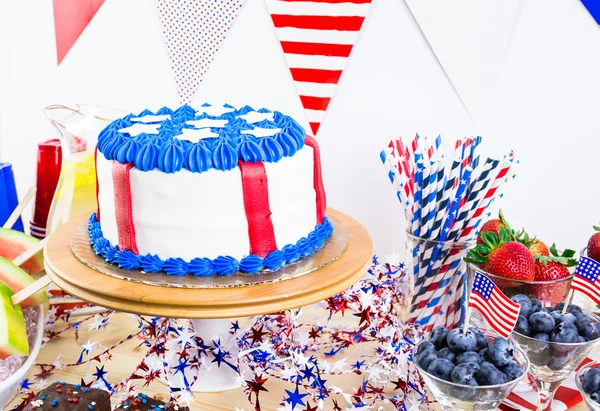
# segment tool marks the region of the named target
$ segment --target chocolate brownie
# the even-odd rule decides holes
[[[118,406],[114,411],[120,411],[124,410],[131,411],[160,411],[164,410],[177,411],[189,411],[189,407],[184,407],[168,403],[152,398],[147,395],[142,393],[135,396],[131,395]]]
[[[75,385],[68,384],[64,382],[57,382],[43,389],[25,408],[24,411],[39,410],[51,410],[58,411],[62,410],[79,411],[111,411],[110,394],[102,390]]]

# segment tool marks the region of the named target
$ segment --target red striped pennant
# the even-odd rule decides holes
[[[333,96],[354,45],[358,37],[372,0],[266,0],[286,61],[289,67],[313,134],[317,135],[318,130]]]

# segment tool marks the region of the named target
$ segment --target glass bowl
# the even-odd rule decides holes
[[[425,383],[443,410],[448,411],[479,410],[493,410],[497,408],[527,373],[529,368],[529,361],[523,352],[516,347],[515,361],[524,367],[524,371],[521,377],[503,384],[475,387],[447,381],[430,374],[419,366],[416,361],[418,345],[413,349],[412,357],[415,359],[414,363]]]
[[[587,406],[590,411],[600,411],[600,404],[592,399],[589,394],[584,391],[582,385],[582,379],[585,373],[591,369],[600,366],[599,363],[592,362],[581,368],[577,373],[575,379],[576,385],[582,396]]]

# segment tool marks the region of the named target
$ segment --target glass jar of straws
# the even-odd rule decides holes
[[[410,312],[409,321],[424,325],[426,332],[439,325],[444,325],[450,327],[463,322],[466,310],[466,299],[468,294],[466,268],[466,264],[463,259],[471,248],[475,245],[475,241],[435,241],[415,236],[407,231],[406,236],[406,268],[408,273],[412,275],[414,281],[412,306]]]

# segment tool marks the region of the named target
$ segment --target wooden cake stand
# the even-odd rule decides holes
[[[209,342],[217,336],[222,339],[228,338],[232,318],[246,317],[283,311],[309,305],[330,297],[352,286],[366,273],[372,258],[372,241],[366,229],[350,216],[333,209],[328,209],[326,213],[339,221],[348,231],[348,243],[345,251],[331,263],[308,274],[278,282],[230,288],[173,288],[132,282],[108,276],[85,265],[74,256],[70,246],[71,234],[88,218],[91,212],[73,219],[54,232],[45,248],[44,259],[46,272],[57,286],[75,297],[108,308],[137,314],[173,318],[190,318],[198,335]],[[239,387],[235,372],[228,367],[209,370],[200,370],[196,382],[192,387],[194,391],[209,392],[222,391]],[[176,380],[170,382],[175,386],[179,385]]]

